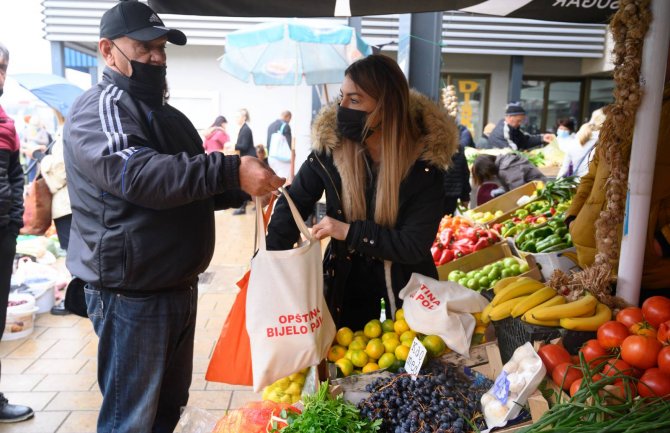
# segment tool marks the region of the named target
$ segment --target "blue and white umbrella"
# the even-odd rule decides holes
[[[304,81],[309,85],[341,82],[346,68],[354,61],[371,53],[371,48],[358,36],[353,28],[345,26],[339,26],[327,28],[317,28],[301,23],[297,21],[265,23],[231,33],[227,36],[226,51],[221,60],[220,66],[224,71],[245,82],[252,78],[256,85],[298,85]]]
[[[62,77],[50,74],[30,73],[24,74],[16,74],[11,76],[18,84],[28,90],[36,97],[45,103],[50,107],[56,110],[64,117],[66,117],[72,104],[76,98],[84,92],[84,90]]]

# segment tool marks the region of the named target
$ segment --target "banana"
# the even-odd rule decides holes
[[[557,305],[561,305],[566,303],[566,299],[561,295],[557,295],[545,302],[533,308],[528,311],[522,316],[522,320],[528,323],[544,326],[549,326],[556,327],[560,326],[559,320],[537,320],[532,317],[532,313],[538,309]]]
[[[510,284],[516,282],[520,277],[516,276],[512,276],[510,277],[506,277],[499,280],[494,284],[493,289],[495,295],[497,295],[503,289]]]
[[[599,326],[612,319],[612,313],[610,309],[607,305],[601,303],[597,303],[596,310],[594,315],[590,317],[566,318],[560,319],[560,325],[566,329],[580,331],[596,331],[599,327]]]
[[[537,306],[555,297],[557,293],[555,289],[545,286],[528,296],[528,298],[523,302],[519,303],[512,309],[511,314],[514,318],[522,315],[526,312],[532,308]]]
[[[560,327],[560,321],[558,320],[537,320],[532,317],[532,315],[525,314],[521,317],[523,321],[530,324],[551,327]]]
[[[491,302],[494,306],[494,307],[510,299],[531,294],[545,286],[541,282],[527,277],[521,277],[515,282],[508,285],[503,289],[493,298]]]
[[[560,305],[537,309],[532,312],[533,318],[539,320],[552,320],[582,316],[591,313],[592,316],[598,302],[595,297],[590,294],[588,294],[576,301]]]
[[[482,310],[480,319],[482,323],[486,325],[490,323],[490,313],[493,307],[490,303]]]
[[[519,303],[525,300],[529,296],[523,296],[510,299],[498,305],[493,307],[489,315],[490,321],[498,321],[506,318],[511,316],[511,312],[514,307]]]

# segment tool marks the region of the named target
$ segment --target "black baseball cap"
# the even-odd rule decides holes
[[[167,36],[169,42],[176,45],[185,45],[188,40],[182,31],[165,27],[163,22],[157,14],[147,5],[136,0],[121,0],[119,3],[104,13],[101,19],[100,26],[100,37],[112,40],[124,36],[140,41],[150,41],[165,36]]]
[[[524,115],[527,113],[526,112],[519,102],[510,102],[506,107],[506,109],[505,114],[510,116],[519,115]]]

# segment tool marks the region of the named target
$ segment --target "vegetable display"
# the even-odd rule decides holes
[[[431,248],[431,253],[436,266],[441,266],[451,261],[480,250],[492,245],[500,240],[498,233],[492,230],[481,227],[476,227],[468,220],[462,217],[445,216],[441,222],[439,230],[435,240]]]
[[[529,270],[529,265],[525,260],[514,257],[507,257],[492,263],[488,264],[476,269],[466,272],[459,270],[452,271],[448,274],[447,279],[458,283],[475,291],[479,291],[493,287],[499,280],[508,277],[517,276],[526,272]]]

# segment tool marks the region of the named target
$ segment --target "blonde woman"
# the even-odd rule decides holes
[[[597,109],[592,114],[590,121],[582,126],[576,134],[575,139],[566,141],[565,156],[562,166],[557,175],[559,177],[575,176],[579,178],[588,173],[590,160],[594,157],[592,153],[599,137],[600,130],[605,120],[605,115],[602,109]]]
[[[340,93],[340,102],[324,108],[315,120],[312,131],[313,151],[297,173],[289,191],[303,218],[307,218],[324,192],[326,196],[326,216],[311,229],[317,239],[331,238],[324,260],[326,299],[338,327],[347,326],[361,330],[366,322],[380,316],[380,299],[385,298],[388,318],[402,305],[398,295],[414,271],[437,279],[437,273],[430,251],[442,214],[442,203],[444,195],[443,173],[458,145],[458,128],[446,112],[424,96],[410,91],[404,76],[395,61],[383,55],[371,55],[354,63],[346,70]],[[268,249],[290,249],[299,238],[299,232],[293,221],[285,199],[280,198],[269,226],[267,240]]]

